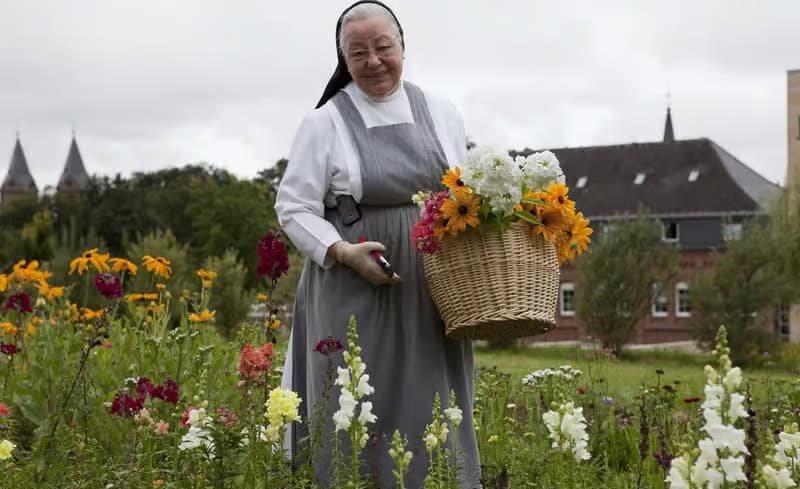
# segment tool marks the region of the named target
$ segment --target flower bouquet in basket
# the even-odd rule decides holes
[[[504,339],[541,334],[555,327],[555,314],[558,298],[561,263],[575,258],[587,249],[592,231],[587,220],[571,200],[556,156],[548,151],[512,158],[506,153],[483,145],[469,150],[465,165],[446,171],[441,181],[446,190],[417,192],[412,199],[421,209],[420,218],[412,228],[411,237],[415,248],[422,253],[427,283],[434,301],[444,321],[447,336],[492,340]]]

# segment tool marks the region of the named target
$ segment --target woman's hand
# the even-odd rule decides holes
[[[349,243],[345,241],[338,241],[329,248],[329,253],[333,259],[337,262],[347,266],[373,285],[395,284],[401,281],[399,276],[389,277],[375,261],[374,257],[370,253],[374,251],[384,252],[385,248],[383,244],[372,241],[367,241],[356,244]]]

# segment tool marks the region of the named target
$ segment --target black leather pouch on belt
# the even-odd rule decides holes
[[[336,197],[337,207],[339,213],[342,219],[343,224],[349,226],[361,219],[361,215],[358,204],[352,195],[340,195]]]

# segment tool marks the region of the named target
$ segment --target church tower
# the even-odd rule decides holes
[[[57,192],[66,194],[71,193],[76,193],[85,190],[89,182],[89,176],[85,168],[76,140],[74,132],[63,171],[57,185]]]
[[[32,176],[18,135],[16,141],[8,171],[5,178],[0,186],[0,203],[5,204],[14,199],[27,196],[37,197],[38,193],[38,189]]]

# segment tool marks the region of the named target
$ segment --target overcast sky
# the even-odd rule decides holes
[[[784,181],[786,161],[786,70],[800,68],[800,1],[617,1],[389,0],[406,32],[405,78],[452,100],[463,113],[468,134],[474,141],[512,148],[549,148],[655,141],[662,138],[667,95],[670,90],[676,139],[708,137],[772,181]],[[7,171],[17,127],[38,188],[55,184],[65,161],[73,126],[89,173],[112,175],[205,161],[248,179],[286,154],[302,116],[313,108],[335,64],[334,29],[338,15],[350,1],[258,1],[0,0],[0,178]]]

